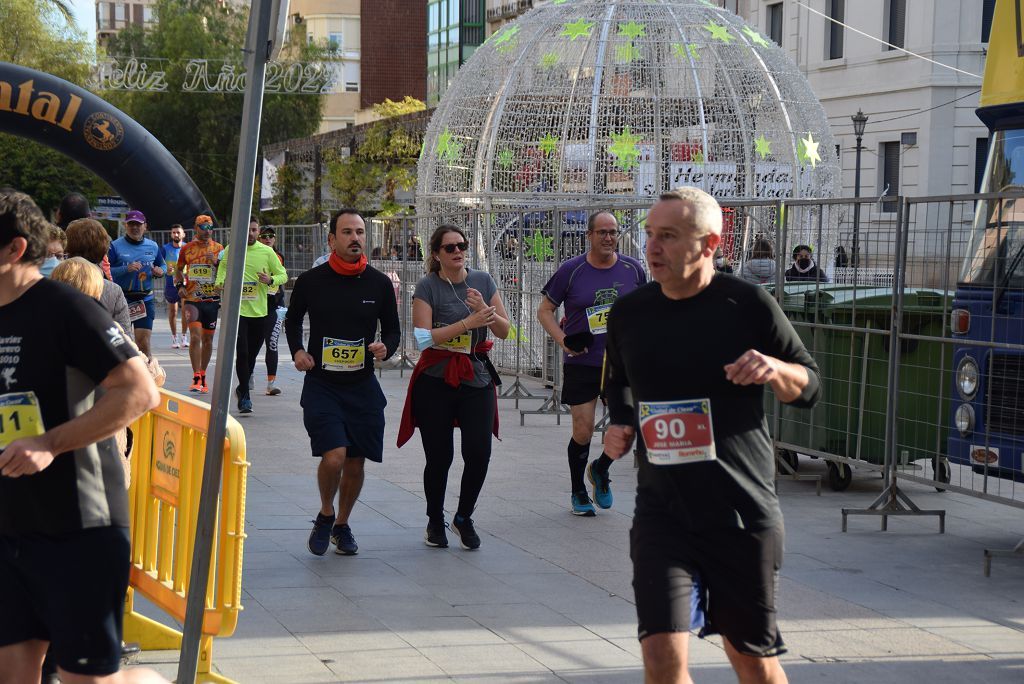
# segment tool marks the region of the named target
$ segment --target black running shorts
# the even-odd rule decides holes
[[[197,322],[203,330],[215,330],[219,313],[220,306],[219,302],[187,301],[184,306],[186,322],[190,325]]]
[[[700,635],[721,634],[741,653],[761,657],[772,657],[787,652],[776,622],[776,602],[778,575],[783,556],[784,530],[781,521],[777,526],[754,531],[731,528],[694,531],[684,529],[669,516],[636,515],[630,535],[630,552],[634,569],[633,583],[641,640],[653,634],[691,631],[691,597],[694,578],[699,577],[706,608],[706,624]]]
[[[563,367],[563,385],[561,395],[561,402],[570,406],[585,404],[597,399],[601,392],[601,367],[566,363]]]
[[[303,409],[303,420],[311,443],[312,455],[317,458],[329,451],[342,447],[347,447],[346,457],[363,458],[382,463],[386,399],[375,376],[371,374],[359,382],[341,385],[307,374],[304,380],[300,403]]]
[[[0,647],[32,640],[50,641],[54,661],[69,673],[92,676],[106,676],[118,671],[121,663],[122,629],[125,594],[129,583],[130,547],[128,528],[104,527],[77,531],[58,536],[28,535],[0,538]]]

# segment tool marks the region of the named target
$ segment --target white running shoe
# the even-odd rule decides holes
[[[171,334],[171,347],[174,349],[181,349],[181,343],[178,336],[175,334]]]
[[[181,344],[182,348],[189,348],[189,336],[190,338],[188,331],[182,335],[181,340]]]

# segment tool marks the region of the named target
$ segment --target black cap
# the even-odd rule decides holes
[[[276,237],[276,232],[271,226],[265,226],[260,229],[259,234],[260,237],[270,236],[272,237]]]

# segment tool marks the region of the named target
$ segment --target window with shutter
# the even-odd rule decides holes
[[[771,4],[766,7],[767,14],[766,21],[766,31],[771,39],[782,47],[783,37],[783,3],[779,3]]]
[[[983,0],[982,13],[982,23],[981,42],[988,43],[990,38],[990,34],[995,4],[995,0]]]
[[[881,146],[882,173],[880,195],[887,197],[896,197],[899,193],[900,153],[900,142],[883,142]],[[882,201],[882,211],[889,212],[896,212],[898,203],[895,201]]]
[[[836,20],[827,22],[827,59],[838,59],[843,57],[844,47],[844,35],[845,29],[839,22],[845,22],[845,0],[828,0],[828,14],[831,19]]]
[[[976,143],[975,168],[975,192],[982,192],[982,184],[987,163],[989,143],[989,138],[977,138]]]
[[[905,47],[905,30],[906,0],[887,0],[888,9],[887,14],[887,42],[894,46],[902,48]],[[886,50],[891,50],[895,48],[887,46]]]

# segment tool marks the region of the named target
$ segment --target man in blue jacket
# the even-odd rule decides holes
[[[144,237],[147,225],[145,217],[141,211],[133,210],[126,215],[126,234],[112,243],[108,254],[112,279],[122,288],[129,306],[129,317],[134,328],[136,344],[147,357],[151,356],[150,343],[155,315],[155,307],[153,297],[153,278],[163,277],[165,263],[159,246],[153,241]]]

